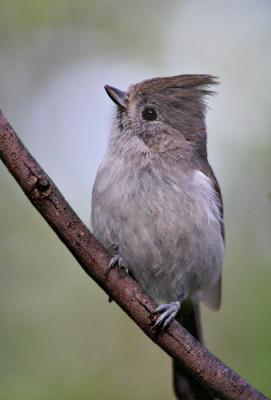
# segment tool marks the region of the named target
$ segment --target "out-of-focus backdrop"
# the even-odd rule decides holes
[[[0,106],[26,145],[54,180],[84,222],[89,222],[91,189],[97,168],[104,154],[113,106],[102,88],[106,82],[125,90],[129,84],[151,77],[185,73],[208,73],[220,76],[219,94],[211,100],[207,119],[209,135],[209,157],[221,184],[224,197],[227,246],[224,271],[223,304],[219,314],[204,309],[204,323],[206,343],[210,350],[270,397],[271,329],[271,135],[271,55],[270,50],[271,28],[271,4],[269,0],[251,1],[146,1],[26,0],[0,0]],[[26,199],[4,166],[0,164],[0,398],[5,400],[28,399],[172,399],[170,360],[142,334],[115,304],[109,304],[106,296],[84,273],[73,258]]]

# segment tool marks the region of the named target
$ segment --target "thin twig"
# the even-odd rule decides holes
[[[268,399],[237,374],[224,364],[191,336],[181,325],[174,321],[165,333],[157,335],[152,331],[152,312],[155,308],[156,304],[131,277],[124,275],[117,269],[112,270],[107,278],[106,270],[109,260],[109,255],[78,217],[64,198],[53,182],[42,169],[24,146],[2,113],[0,111],[0,157],[16,180],[28,198],[66,246],[71,252],[88,275],[94,279],[104,290],[136,323],[145,333],[148,337],[172,357],[180,362],[184,369],[221,399],[230,400],[260,400]]]

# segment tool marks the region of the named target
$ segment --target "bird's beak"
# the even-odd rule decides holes
[[[105,85],[105,89],[108,95],[114,103],[116,103],[120,108],[125,109],[126,109],[127,105],[127,94],[124,92],[118,89],[108,85]]]

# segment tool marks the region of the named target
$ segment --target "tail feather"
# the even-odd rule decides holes
[[[173,359],[173,382],[175,394],[178,400],[213,400],[215,399],[211,393],[199,383],[196,379],[191,376]],[[203,342],[202,332],[201,325],[199,304],[184,304],[183,305],[177,319],[185,329],[186,328],[198,341]]]

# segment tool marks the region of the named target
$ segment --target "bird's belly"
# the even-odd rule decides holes
[[[223,243],[218,224],[208,224],[203,227],[177,220],[170,221],[165,213],[164,217],[143,225],[142,221],[134,220],[132,224],[126,224],[121,231],[119,246],[119,251],[128,263],[130,269],[139,283],[143,286],[148,293],[158,300],[173,301],[181,297],[188,298],[198,291],[208,288],[218,280],[221,273],[223,254]]]
[[[94,233],[103,244],[107,247],[112,244],[117,245],[120,254],[128,264],[131,271],[137,280],[151,296],[158,300],[173,301],[181,297],[188,298],[197,292],[207,288],[216,282],[220,278],[223,257],[224,247],[221,231],[219,210],[208,179],[206,181],[199,175],[204,184],[195,179],[187,185],[180,183],[177,190],[173,187],[163,187],[161,183],[155,186],[148,185],[148,190],[137,190],[130,196],[120,190],[116,191],[110,202],[104,197],[96,203],[92,212]]]

